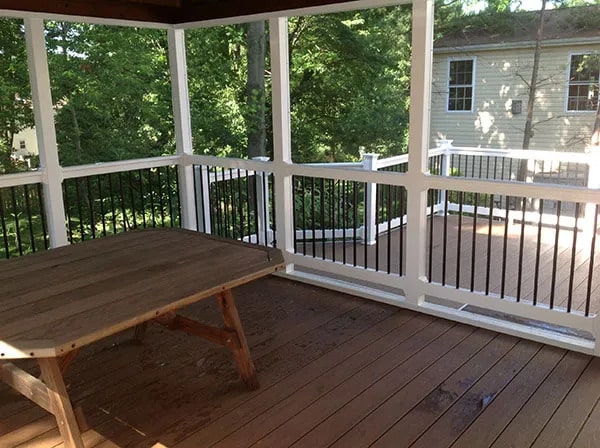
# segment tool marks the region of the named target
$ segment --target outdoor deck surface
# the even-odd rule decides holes
[[[90,429],[84,433],[86,447],[223,448],[246,447],[421,447],[598,447],[600,443],[600,360],[571,352],[273,277],[236,289],[238,304],[262,386],[255,392],[246,391],[238,379],[232,357],[225,349],[151,325],[142,345],[132,343],[131,333],[123,333],[86,348],[65,376],[73,400],[84,409]],[[0,447],[41,448],[60,446],[60,439],[52,416],[0,385]],[[217,323],[218,312],[212,300],[189,307],[188,314],[208,323]]]
[[[505,220],[494,220],[490,229],[488,220],[484,218],[474,219],[464,216],[460,225],[456,215],[451,215],[445,224],[443,216],[434,217],[433,233],[428,220],[427,225],[427,264],[426,275],[429,276],[429,264],[431,260],[431,277],[433,281],[455,287],[458,281],[461,288],[494,295],[515,298],[531,304],[535,298],[536,303],[559,308],[585,312],[588,288],[590,292],[589,311],[592,315],[600,312],[600,236],[596,237],[590,284],[591,233],[577,232],[575,240],[572,230],[561,228],[557,233],[554,227],[545,226],[540,229],[535,225],[514,222],[505,227]],[[318,258],[324,258],[353,265],[356,253],[356,266],[365,266],[398,275],[401,260],[403,273],[412,256],[406,254],[406,230],[402,231],[402,245],[400,241],[400,230],[379,234],[378,245],[366,246],[357,241],[356,248],[349,237],[345,246],[340,241],[334,244],[317,240],[313,248],[312,241],[296,243],[297,252]],[[430,244],[430,234],[433,234],[433,245]],[[431,257],[428,253],[433,246]]]

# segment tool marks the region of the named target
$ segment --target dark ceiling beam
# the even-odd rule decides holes
[[[351,0],[262,0],[258,1],[242,0],[183,0],[182,7],[175,18],[175,23],[183,23],[226,18],[258,14],[271,13],[279,11],[290,10],[335,4],[347,2]]]
[[[159,4],[111,0],[100,0],[96,1],[74,0],[53,1],[41,0],[0,0],[0,10],[22,11],[75,16],[112,19],[145,22],[151,22],[169,24],[173,23],[178,16],[178,8]]]
[[[36,0],[0,0],[0,10],[22,11],[70,16],[77,20],[76,17],[83,17],[111,19],[140,22],[150,22],[162,24],[177,24],[259,14],[271,13],[279,11],[313,7],[344,3],[350,0],[120,0],[66,0],[58,1]]]

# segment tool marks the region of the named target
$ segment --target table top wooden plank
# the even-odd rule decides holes
[[[0,313],[0,358],[61,355],[73,349],[131,327],[156,316],[192,303],[227,288],[231,288],[273,272],[283,266],[283,257],[278,250],[218,238],[180,229],[152,229],[113,236],[64,248],[58,256],[53,249],[46,253],[49,260],[39,255],[30,266],[31,277],[29,281],[37,283],[37,291],[24,287],[27,292],[21,295],[14,285],[4,287],[9,293],[0,295],[0,307],[7,309]],[[21,259],[16,259],[18,277],[27,276],[28,269]],[[70,274],[71,270],[77,272],[74,280]],[[54,272],[54,276],[47,276],[47,270]]]
[[[30,314],[25,305],[38,306],[39,302],[46,300],[55,302],[61,300],[61,296],[66,294],[70,303],[72,294],[77,290],[78,296],[85,295],[84,287],[93,287],[101,282],[113,282],[115,277],[126,275],[144,269],[147,263],[154,258],[153,254],[158,250],[171,247],[176,242],[171,238],[164,238],[163,242],[149,245],[127,245],[120,251],[111,251],[86,260],[78,259],[73,262],[70,258],[56,262],[42,270],[36,270],[28,275],[22,275],[2,282],[4,287],[0,287],[0,312],[7,313],[16,308]],[[173,253],[163,256],[165,260],[179,254]],[[5,313],[7,321],[9,316],[13,319],[18,317]],[[191,234],[188,238],[194,238]],[[44,285],[43,289],[38,285]]]

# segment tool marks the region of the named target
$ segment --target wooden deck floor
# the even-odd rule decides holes
[[[83,408],[91,428],[84,433],[86,447],[152,447],[156,448],[243,447],[410,447],[598,447],[600,443],[600,359],[363,300],[277,278],[268,278],[236,290],[238,303],[262,386],[258,391],[248,392],[239,383],[231,356],[224,349],[157,327],[151,327],[142,345],[131,343],[131,334],[121,334],[87,348],[74,363],[66,378],[73,400]],[[61,446],[52,416],[0,385],[0,447],[43,448]],[[217,322],[217,310],[211,300],[191,307],[186,313],[209,323]]]
[[[560,229],[557,236],[555,227],[544,227],[540,230],[537,225],[512,223],[505,227],[505,220],[494,220],[490,229],[487,219],[480,218],[475,222],[471,217],[463,217],[459,229],[458,216],[451,215],[445,224],[443,216],[434,217],[433,233],[427,221],[427,275],[429,276],[429,253],[431,247],[431,278],[435,282],[455,287],[458,281],[460,288],[512,298],[532,303],[535,295],[536,303],[566,309],[569,305],[569,296],[571,309],[585,312],[588,290],[590,286],[590,314],[600,313],[600,237],[596,237],[590,282],[591,238],[583,232],[577,232],[576,239],[570,229]],[[355,249],[351,239],[345,246],[341,243],[315,241],[314,253],[317,258],[325,258],[353,265],[356,253],[356,265],[397,274],[402,260],[402,271],[406,273],[406,262],[411,259],[406,253],[406,231],[402,232],[402,245],[400,241],[400,233],[397,229],[379,236],[378,246],[366,246],[358,242]],[[300,241],[297,245],[297,252],[312,256],[313,248],[311,240],[305,243]],[[433,245],[430,244],[430,231],[433,236]]]

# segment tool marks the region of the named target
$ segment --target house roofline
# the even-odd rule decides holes
[[[530,41],[494,43],[490,44],[479,44],[449,47],[438,47],[433,49],[434,54],[460,53],[478,51],[489,51],[511,49],[521,49],[534,48],[536,44],[535,40]],[[585,38],[568,38],[545,40],[542,41],[542,48],[553,47],[557,47],[571,45],[581,45],[596,44],[600,45],[600,37],[589,37]]]

